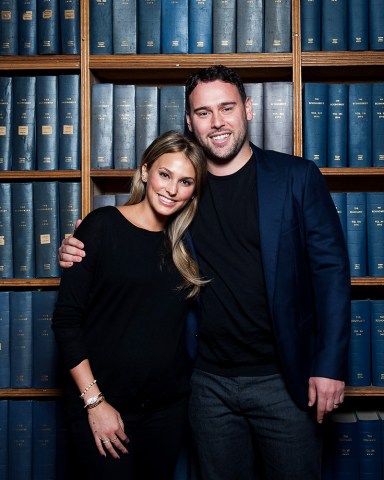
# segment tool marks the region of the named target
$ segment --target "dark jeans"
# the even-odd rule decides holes
[[[197,448],[202,480],[252,480],[256,478],[272,480],[319,480],[321,476],[321,429],[312,413],[299,409],[292,400],[280,375],[275,375],[256,377],[223,377],[195,370],[191,380],[192,392],[190,400],[189,415],[191,427]]]

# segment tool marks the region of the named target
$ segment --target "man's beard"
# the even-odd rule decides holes
[[[202,148],[208,161],[217,164],[221,164],[223,165],[233,160],[240,151],[246,141],[246,137],[245,134],[242,138],[238,138],[236,142],[232,146],[229,152],[224,155],[217,155],[213,149],[206,145],[198,142]],[[215,149],[220,151],[220,148]]]

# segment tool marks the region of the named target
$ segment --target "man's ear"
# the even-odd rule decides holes
[[[253,115],[252,104],[250,97],[247,97],[245,101],[245,105],[246,115],[247,120],[249,121],[253,119]]]
[[[189,113],[186,112],[186,121],[188,128],[189,131],[192,132],[191,121],[190,122],[190,117]]]

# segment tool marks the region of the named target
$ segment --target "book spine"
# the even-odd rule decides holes
[[[376,411],[363,411],[357,410],[356,413],[358,421],[358,441],[359,463],[359,479],[381,479],[381,442],[380,423],[378,415]]]
[[[137,54],[137,2],[134,0],[113,0],[113,54]]]
[[[384,277],[384,192],[366,192],[367,214],[367,272],[369,276],[376,277]]]
[[[341,51],[348,50],[348,23],[347,4],[347,0],[322,0],[322,36],[321,43],[323,51]]]
[[[372,167],[384,167],[384,83],[374,83],[372,86]]]
[[[321,83],[305,83],[303,91],[304,129],[304,157],[315,162],[319,168],[327,166],[327,134],[328,112],[328,88],[327,84]]]
[[[9,291],[1,291],[0,294],[0,388],[10,388],[10,315],[10,308]]]
[[[116,193],[115,196],[115,205],[117,206],[121,206],[126,204],[131,196],[131,194],[129,193]]]
[[[36,76],[30,76],[28,77],[14,77],[13,82],[12,121],[13,125],[12,144],[12,169],[17,171],[24,170],[30,171],[35,169],[35,120],[36,110],[35,106],[36,98]]]
[[[34,238],[33,198],[33,192],[32,183],[11,183],[11,190],[12,219],[13,247],[13,269],[15,278],[33,278],[35,275],[35,261]]]
[[[219,54],[236,53],[236,0],[213,0],[213,53]]]
[[[79,170],[81,167],[81,135],[80,112],[80,77],[77,73],[70,75],[59,75],[58,80],[58,115],[59,137],[59,147],[58,166],[60,170]]]
[[[191,54],[208,54],[212,53],[212,35],[213,9],[212,0],[189,0],[189,24],[188,28],[189,52]]]
[[[343,232],[345,240],[347,242],[347,192],[330,192],[332,198],[336,208],[337,213],[338,213]]]
[[[263,0],[237,0],[237,24],[236,28],[237,36],[237,53],[260,53],[264,51],[264,47],[263,43],[264,39],[264,7]]]
[[[264,115],[263,110],[263,83],[245,83],[244,86],[247,97],[249,97],[252,105],[252,120],[248,121],[248,133],[249,139],[252,143],[260,148],[263,148],[264,127],[263,120]]]
[[[138,46],[140,54],[157,54],[161,53],[161,18],[162,14],[161,9],[161,0],[138,0],[138,27],[139,35],[138,40],[139,44]]]
[[[59,142],[58,119],[58,80],[57,76],[49,75],[51,76],[36,76],[36,165],[38,170],[58,170],[58,146]]]
[[[32,355],[33,357],[32,347],[32,291],[10,291],[10,351],[11,359],[10,380],[11,388],[32,388]]]
[[[113,54],[113,0],[90,0],[90,55],[109,55]]]
[[[185,86],[161,86],[159,92],[160,96],[159,101],[160,106],[159,111],[159,133],[161,134],[170,130],[175,130],[184,133],[186,128],[185,121]]]
[[[60,16],[61,47],[61,54],[71,54],[80,55],[80,0],[59,0]]]
[[[351,277],[361,277],[366,276],[367,272],[366,243],[366,229],[367,219],[366,196],[366,192],[347,192],[347,243],[351,273]]]
[[[60,271],[57,259],[57,250],[59,247],[58,194],[58,182],[33,182],[33,201],[34,223],[35,259],[35,269],[37,278],[51,278],[60,276]]]
[[[371,300],[371,338],[372,360],[372,385],[380,387],[384,387],[384,300]]]
[[[37,22],[37,0],[19,0],[18,21],[18,41],[19,55],[28,56],[33,56],[38,54],[38,45]]]
[[[369,50],[384,50],[384,0],[369,0]]]
[[[38,52],[40,54],[46,54],[53,55],[61,53],[60,38],[60,9],[59,0],[37,0],[37,8],[38,20],[37,24]]]
[[[328,84],[328,106],[327,137],[328,141],[327,152],[327,166],[333,168],[339,167],[344,168],[348,166],[348,145],[347,141],[348,127],[348,84]]]
[[[301,18],[301,47],[302,51],[321,51],[321,0],[301,0],[300,6]]]
[[[91,168],[96,169],[113,169],[113,84],[109,83],[97,84],[92,85],[91,112]]]
[[[184,54],[188,53],[188,0],[162,0],[161,35],[161,52],[165,54]]]
[[[113,103],[114,107],[113,112],[113,164],[115,169],[136,169],[135,138],[135,85],[114,85],[113,90]]]
[[[18,0],[0,0],[0,56],[5,55],[18,55]]]
[[[32,478],[43,480],[50,480],[56,478],[56,456],[57,442],[56,419],[57,414],[56,401],[52,400],[34,400],[32,406],[33,455]]]
[[[348,125],[348,167],[370,167],[372,163],[372,85],[370,84],[355,83],[349,85]]]
[[[264,45],[266,53],[274,53],[291,52],[291,0],[270,0],[265,3],[264,30]]]
[[[8,428],[8,418],[9,400],[3,398],[0,402],[0,478],[6,480],[10,478],[9,475],[8,460],[9,452],[8,443],[9,439]]]
[[[72,235],[75,229],[76,220],[80,219],[82,214],[81,207],[81,182],[59,182],[59,212],[60,234],[60,239],[66,238],[71,235]]]
[[[13,257],[12,234],[12,215],[11,192],[11,183],[0,183],[0,278],[13,278]]]
[[[331,423],[333,459],[333,478],[338,479],[359,480],[359,462],[357,422],[356,413],[352,411],[340,413],[332,413],[330,417]]]
[[[135,140],[136,146],[136,157],[138,165],[145,150],[158,135],[159,127],[158,96],[158,88],[155,86],[136,86],[135,104],[136,116],[136,136]]]
[[[93,197],[93,210],[94,210],[101,207],[108,206],[115,206],[116,204],[116,198],[114,194],[95,194]]]
[[[32,410],[33,400],[9,400],[9,415],[8,419],[9,427],[9,474],[11,479],[32,479],[33,447],[32,438],[33,440],[32,427]]]
[[[348,385],[353,386],[367,386],[371,385],[371,350],[370,343],[371,339],[370,324],[370,300],[351,300],[351,332],[349,352],[348,371]]]
[[[369,27],[368,23],[369,13],[369,5],[367,0],[348,0],[348,44],[349,50],[369,50]]]
[[[6,171],[11,170],[12,160],[12,150],[11,146],[12,138],[12,77],[0,77],[0,171]]]

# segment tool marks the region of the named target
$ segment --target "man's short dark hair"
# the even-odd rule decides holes
[[[192,92],[199,83],[209,83],[218,80],[227,83],[233,84],[238,90],[244,103],[247,97],[245,91],[243,83],[239,75],[231,68],[220,65],[214,65],[206,68],[200,69],[191,75],[186,82],[185,86],[186,88],[185,92],[186,98],[186,109],[188,113],[190,110],[189,97]]]

